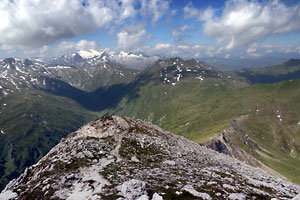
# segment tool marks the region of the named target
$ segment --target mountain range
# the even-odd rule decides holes
[[[253,59],[247,58],[226,58],[212,57],[202,58],[201,60],[207,64],[215,67],[221,70],[226,71],[233,71],[238,70],[244,68],[259,68],[271,66],[280,64],[289,60],[289,58],[277,56],[278,57],[265,57],[251,58]]]
[[[18,177],[25,169],[38,161],[67,134],[77,129],[85,123],[104,115],[117,115],[137,118],[149,121],[167,130],[205,146],[243,161],[298,184],[300,183],[300,142],[299,137],[300,125],[299,82],[297,74],[300,69],[299,60],[292,59],[280,65],[263,68],[251,69],[244,69],[233,72],[224,72],[195,59],[185,60],[178,58],[166,58],[150,57],[122,52],[113,54],[97,52],[90,50],[66,55],[59,58],[45,59],[32,58],[26,59],[10,58],[0,61],[0,127],[1,131],[0,138],[2,149],[0,153],[0,176],[1,190],[11,180]],[[136,61],[137,65],[128,69],[125,64],[125,59],[131,62]],[[111,58],[124,58],[119,63]],[[267,82],[255,81],[260,80],[262,75]]]
[[[160,58],[157,56],[146,56],[141,53],[137,54],[128,52],[120,51],[121,52],[114,51],[108,52],[104,51],[98,52],[100,51],[90,50],[80,50],[79,52],[75,53],[66,54],[60,57],[47,59],[44,61],[53,64],[60,64],[80,66],[92,66],[96,65],[100,63],[111,62],[127,68],[134,69],[142,70],[151,65]]]

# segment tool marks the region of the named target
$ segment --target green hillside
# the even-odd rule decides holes
[[[264,100],[258,99],[251,109],[247,120],[241,125],[239,134],[231,135],[231,137],[235,143],[237,145],[245,150],[263,163],[296,183],[300,184],[300,102],[300,80],[294,80],[292,81],[287,81],[275,84],[265,85],[255,85],[248,89],[250,90],[265,93]],[[249,138],[259,146],[254,146],[243,143],[243,137],[247,134],[248,139]]]
[[[245,123],[243,129],[247,135],[269,154],[262,156],[250,150],[249,146],[245,145],[240,140],[235,140],[237,145],[254,155],[258,159],[268,166],[296,183],[300,183],[300,139],[299,135],[300,127],[300,80],[287,81],[273,84],[256,84],[248,86],[232,80],[223,79],[209,78],[201,82],[192,77],[184,79],[174,86],[162,83],[160,79],[153,76],[150,80],[141,79],[135,83],[137,88],[132,90],[128,94],[119,104],[117,109],[104,110],[105,112],[120,115],[144,119],[152,122],[167,130],[183,136],[196,142],[204,142],[219,133],[228,126],[231,120],[243,115],[249,115],[249,119]],[[277,159],[268,159],[269,157],[275,158]]]
[[[51,95],[35,90],[13,93],[6,97],[0,100],[1,109],[0,118],[0,127],[1,131],[0,138],[1,151],[0,152],[0,191],[10,179],[16,178],[19,174],[23,172],[25,168],[35,163],[43,156],[64,137],[71,132],[77,129],[86,122],[96,118],[96,115],[91,112],[81,108],[77,103],[67,98]]]

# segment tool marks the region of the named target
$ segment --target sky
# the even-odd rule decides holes
[[[158,55],[168,57],[179,56],[185,58],[204,58],[208,57],[231,58],[241,58],[254,59],[266,57],[300,57],[300,2],[296,0],[229,0],[225,1],[219,0],[0,0],[0,57],[49,57],[60,56],[67,53],[91,49],[102,51],[124,51],[149,55]]]

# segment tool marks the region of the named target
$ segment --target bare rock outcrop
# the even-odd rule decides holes
[[[282,199],[291,199],[300,193],[300,187],[282,179],[274,177],[265,172],[250,166],[229,156],[210,150],[184,138],[165,131],[150,123],[135,119],[114,116],[105,117],[87,124],[64,139],[36,164],[27,169],[20,177],[10,182],[0,194],[0,199],[4,200],[15,199],[92,199],[124,199],[128,200],[143,199],[155,200],[168,199],[269,199],[273,198]]]

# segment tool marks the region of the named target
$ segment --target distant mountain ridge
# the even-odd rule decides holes
[[[47,62],[54,64],[62,64],[80,66],[91,66],[96,65],[101,63],[110,62],[115,63],[124,67],[132,69],[142,70],[151,65],[160,58],[157,56],[146,56],[140,53],[138,54],[130,53],[122,51],[109,51],[111,52],[101,51],[101,52],[93,50],[81,50],[76,53],[66,54],[62,56],[57,58],[47,59]]]
[[[0,84],[2,87],[2,92],[7,93],[11,90],[17,90],[36,87],[45,87],[45,78],[63,81],[79,89],[90,92],[100,87],[106,87],[113,84],[126,83],[132,80],[139,72],[136,70],[125,68],[117,64],[110,62],[105,62],[88,66],[81,66],[61,64],[50,64],[40,59],[32,59],[8,58],[0,61]]]
[[[243,68],[260,68],[269,66],[273,65],[277,65],[287,61],[289,59],[287,58],[275,57],[255,58],[250,59],[244,58],[225,58],[211,57],[207,57],[209,58],[204,58],[198,59],[209,65],[213,66],[218,69],[224,71],[232,71],[239,70]]]
[[[300,77],[300,59],[291,59],[279,65],[270,66],[261,68],[247,68],[234,72],[239,76],[244,77],[253,83],[271,83],[283,81],[288,80],[299,79]]]

